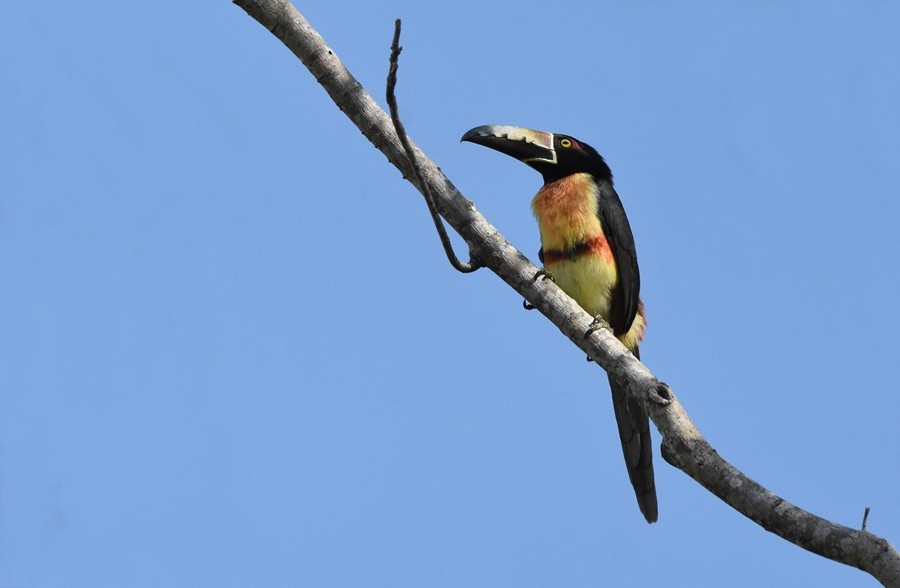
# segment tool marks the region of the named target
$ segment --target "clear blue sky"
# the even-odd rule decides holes
[[[622,463],[605,376],[538,314],[522,311],[520,297],[487,271],[463,277],[447,265],[420,197],[348,122],[287,48],[229,2],[17,3],[0,24],[0,587],[313,586],[874,586],[869,576],[802,551],[763,531],[656,457],[661,521],[649,527],[638,512]],[[891,2],[695,3],[678,8],[662,3],[459,2],[319,2],[297,6],[381,102],[394,18],[405,19],[399,97],[408,132],[508,239],[534,259],[539,244],[528,204],[541,179],[524,165],[458,139],[473,125],[503,123],[569,133],[595,146],[609,161],[636,235],[649,321],[642,357],[658,377],[670,383],[708,440],[736,466],[791,502],[854,528],[871,505],[870,530],[900,543],[900,396],[897,392],[900,183],[900,7]]]

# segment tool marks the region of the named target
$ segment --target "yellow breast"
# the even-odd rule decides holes
[[[539,226],[542,247],[545,253],[545,266],[560,287],[591,315],[609,316],[611,296],[618,279],[617,269],[598,214],[598,190],[590,174],[575,174],[543,186],[532,201],[532,207]],[[576,251],[572,248],[590,242],[590,247],[584,248],[576,255],[558,257],[549,253]]]

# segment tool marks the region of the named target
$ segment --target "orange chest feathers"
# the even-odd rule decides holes
[[[574,252],[598,255],[609,263],[613,262],[612,253],[598,215],[598,190],[590,174],[581,173],[572,175],[544,185],[532,200],[532,209],[537,220],[541,236],[541,244],[548,261],[552,261],[554,253],[569,254]]]

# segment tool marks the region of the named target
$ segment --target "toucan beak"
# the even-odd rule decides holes
[[[557,164],[557,156],[554,146],[554,134],[525,128],[505,125],[486,125],[471,129],[462,136],[461,141],[468,141],[488,147],[515,158],[527,164],[539,163]]]

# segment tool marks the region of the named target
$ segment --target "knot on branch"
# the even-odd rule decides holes
[[[671,401],[673,396],[670,387],[665,383],[657,380],[649,392],[649,397],[652,402],[662,406],[668,405]]]

